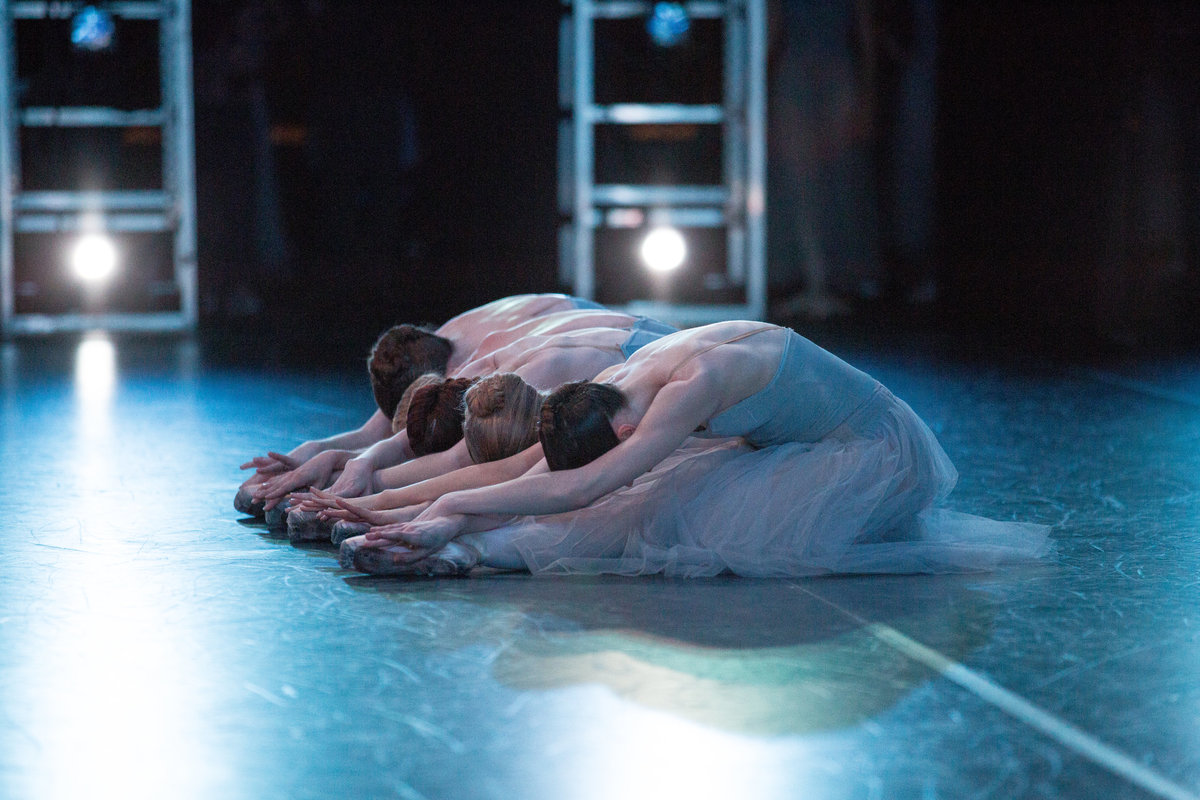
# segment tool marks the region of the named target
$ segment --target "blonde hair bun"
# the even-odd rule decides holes
[[[465,400],[468,413],[477,418],[487,418],[505,409],[506,389],[516,382],[521,382],[521,378],[514,373],[498,373],[481,380],[467,392]]]

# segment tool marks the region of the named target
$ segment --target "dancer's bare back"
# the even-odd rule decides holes
[[[625,360],[620,347],[629,338],[629,328],[636,319],[627,315],[600,312],[580,311],[549,315],[527,327],[534,331],[521,336],[485,354],[460,368],[458,374],[465,377],[478,377],[500,372],[517,372],[528,382],[541,389],[549,389],[569,380],[589,379],[598,373]],[[546,375],[544,379],[538,379],[538,373]],[[538,365],[537,371],[531,370],[533,365]]]
[[[509,329],[548,314],[576,309],[575,299],[566,295],[556,294],[526,294],[506,297],[464,312],[452,318],[437,329],[436,333],[452,341],[454,346],[449,366],[451,372],[476,356],[486,338],[491,334]]]
[[[629,330],[639,318],[621,312],[605,310],[578,309],[551,312],[516,324],[509,328],[494,331],[485,336],[471,358],[466,363],[475,362],[508,347],[522,339],[533,336],[548,336],[588,328],[600,328]],[[466,371],[460,368],[457,374],[466,375]],[[484,374],[477,371],[472,374]]]

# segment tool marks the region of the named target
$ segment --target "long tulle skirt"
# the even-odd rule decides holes
[[[991,520],[938,508],[957,480],[957,473],[931,431],[904,402],[881,387],[874,397],[821,442],[783,444],[755,450],[739,439],[690,439],[677,452],[631,484],[576,512],[520,519],[489,535],[507,539],[531,572],[649,574],[697,577],[729,572],[747,576],[802,576],[837,573],[897,573],[977,571],[1044,555],[1050,547],[1047,526]]]

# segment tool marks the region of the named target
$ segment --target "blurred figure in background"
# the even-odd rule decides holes
[[[776,180],[769,188],[775,286],[801,289],[775,309],[777,314],[821,319],[848,313],[851,301],[884,298],[928,303],[937,296],[930,251],[934,193],[933,158],[935,106],[936,13],[933,0],[843,0],[839,2],[780,0],[772,4],[769,62],[771,141]]]
[[[271,0],[245,0],[220,3],[194,19],[197,190],[202,314],[223,318],[254,316],[265,309],[264,296],[289,277],[291,249],[285,232],[278,175],[272,146],[267,84],[268,49],[280,26],[280,11]]]

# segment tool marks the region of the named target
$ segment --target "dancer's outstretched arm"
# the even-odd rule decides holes
[[[378,502],[379,494],[372,495],[366,498],[347,499],[315,488],[310,491],[292,497],[301,499],[298,505],[293,507],[303,511],[318,511],[321,519],[328,520],[344,520],[354,522],[364,522],[374,526],[381,526],[399,522],[411,521],[431,504],[431,500],[407,506],[377,510],[370,505],[373,499]]]
[[[342,473],[329,489],[337,494],[349,497],[359,496],[378,490],[373,480],[376,471],[402,463],[414,457],[409,442],[406,430],[402,430],[390,437],[380,440],[349,461],[344,465]]]
[[[286,454],[294,463],[288,463],[271,454],[256,457],[241,465],[241,469],[255,469],[260,473],[276,475],[283,473],[308,460],[325,450],[335,449],[356,451],[368,447],[391,435],[391,421],[378,409],[371,417],[358,428],[322,439],[306,441]]]
[[[718,394],[699,384],[707,382],[698,376],[689,380],[669,383],[658,392],[636,430],[616,447],[590,463],[579,468],[530,475],[498,485],[452,493],[435,502],[420,518],[424,519],[437,515],[470,514],[535,515],[563,512],[583,507],[614,490],[635,480],[669,455],[692,433],[715,413]]]
[[[475,464],[400,488],[390,489],[348,502],[326,492],[314,492],[303,499],[298,508],[311,511],[320,511],[324,517],[332,519],[351,519],[356,516],[374,524],[383,524],[356,512],[363,511],[385,511],[391,509],[403,509],[420,504],[427,504],[450,492],[491,485],[516,478],[526,473],[542,459],[541,444],[535,445],[505,459],[479,464]],[[406,519],[411,519],[416,513],[410,511]],[[387,522],[401,521],[398,517]]]
[[[392,431],[390,419],[377,409],[368,420],[359,428],[322,439],[304,443],[288,454],[295,458],[300,458],[296,451],[302,448],[315,449],[312,454],[328,449],[361,450],[389,437]]]
[[[403,487],[473,465],[465,441],[461,440],[448,450],[411,459],[403,463],[374,472],[372,483],[377,491]]]

